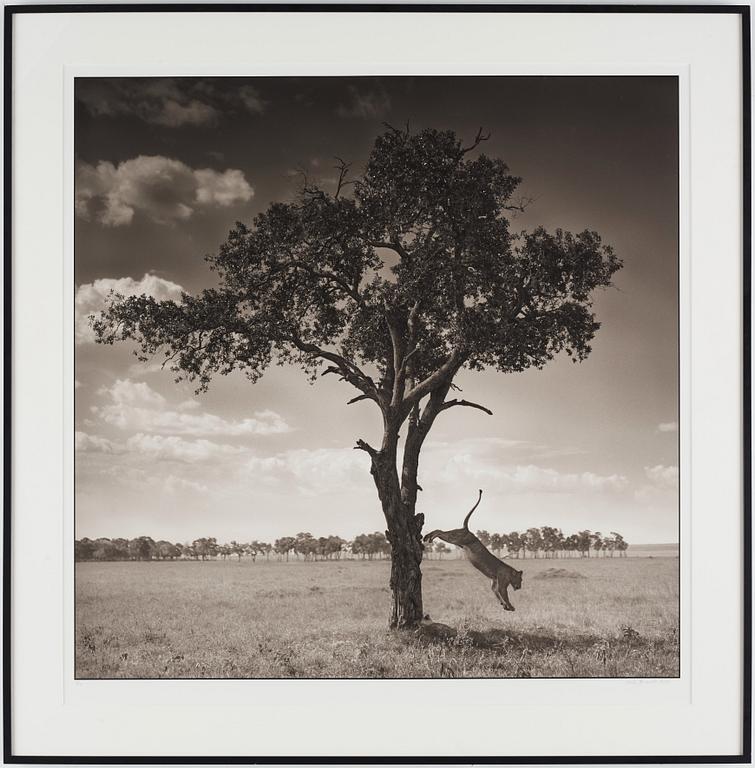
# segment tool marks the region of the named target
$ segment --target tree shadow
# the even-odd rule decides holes
[[[539,652],[555,651],[564,648],[570,651],[583,651],[595,648],[596,644],[605,643],[607,638],[594,634],[574,634],[562,635],[553,633],[524,631],[515,629],[493,628],[482,630],[457,629],[449,625],[425,619],[411,635],[413,640],[423,644],[450,643],[466,644],[474,648],[490,650],[525,650]],[[631,636],[620,636],[610,639],[617,644],[630,644],[636,647],[646,644],[646,640],[635,633]]]

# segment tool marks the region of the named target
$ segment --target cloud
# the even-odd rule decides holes
[[[217,119],[217,112],[212,106],[193,99],[185,105],[171,99],[167,99],[163,104],[162,109],[152,122],[171,127],[178,127],[184,125],[201,125],[213,122]]]
[[[239,170],[232,169],[220,174],[210,169],[201,169],[193,172],[198,183],[196,193],[196,201],[201,205],[214,205],[224,207],[230,206],[241,200],[246,201],[253,196],[253,191],[246,181],[243,173]]]
[[[75,431],[75,448],[76,452],[116,454],[122,453],[126,450],[123,446],[103,437],[88,434],[80,431]]]
[[[129,438],[126,442],[126,449],[134,452],[153,460],[160,460],[175,461],[187,463],[204,463],[244,453],[244,448],[212,442],[204,439],[186,440],[177,436],[151,435],[139,433]]]
[[[181,161],[161,156],[140,155],[115,165],[107,161],[101,161],[95,166],[79,160],[76,166],[75,193],[75,207],[77,216],[86,220],[95,219],[105,226],[117,227],[130,224],[137,213],[158,224],[169,224],[188,219],[199,209],[214,207],[225,207],[250,200],[255,192],[239,169],[230,169],[220,172],[210,169],[192,169]]]
[[[227,113],[245,112],[254,115],[262,114],[268,104],[253,85],[222,85],[216,80],[204,78],[82,78],[77,82],[76,99],[93,117],[131,117],[151,124],[174,128],[185,126],[201,127],[215,124]]]
[[[480,457],[462,453],[452,457],[444,466],[436,479],[457,482],[467,479],[486,484],[507,492],[567,493],[579,491],[584,492],[614,492],[624,490],[628,484],[627,477],[618,474],[601,475],[588,471],[577,473],[566,473],[550,468],[532,464],[522,465],[501,465],[481,460]]]
[[[660,464],[650,467],[645,467],[644,469],[646,476],[656,487],[664,489],[677,489],[679,481],[679,470],[678,466],[665,466]]]
[[[658,424],[657,429],[658,432],[666,433],[671,432],[678,432],[678,422],[665,422]]]
[[[343,118],[374,119],[382,117],[389,111],[391,104],[388,94],[382,88],[368,89],[361,89],[351,84],[348,88],[348,95],[347,102],[339,105],[336,111],[338,116]]]
[[[166,435],[219,435],[232,436],[280,434],[290,431],[290,427],[280,415],[269,410],[255,412],[254,417],[240,420],[228,420],[214,414],[190,412],[198,410],[188,401],[177,406],[171,406],[164,397],[143,382],[135,382],[128,379],[116,381],[111,387],[99,391],[110,401],[104,405],[92,407],[91,411],[105,423],[123,430]]]
[[[251,114],[262,114],[265,110],[267,106],[267,102],[261,98],[259,91],[253,86],[247,85],[241,87],[238,91],[238,95],[247,112]]]
[[[154,489],[158,492],[162,491],[172,494],[182,492],[205,493],[210,490],[208,486],[202,483],[170,473],[166,474],[162,473],[158,474],[141,468],[117,466],[105,467],[100,474],[113,478],[114,481],[131,490],[138,488]]]
[[[311,496],[352,487],[364,487],[368,465],[364,456],[348,448],[322,448],[320,449],[295,449],[267,457],[254,457],[246,463],[245,472],[258,483],[275,486],[283,485],[294,488],[303,495]]]
[[[146,274],[138,281],[130,277],[120,278],[102,278],[79,286],[76,291],[75,302],[75,334],[77,343],[94,342],[94,334],[89,324],[90,315],[99,313],[104,309],[106,301],[111,292],[127,296],[137,296],[145,294],[159,300],[180,300],[183,290],[180,285],[152,274]]]
[[[468,480],[473,484],[484,483],[486,487],[511,492],[567,493],[576,491],[597,493],[622,491],[628,486],[628,479],[622,475],[601,475],[588,471],[580,473],[561,473],[556,470],[533,465],[501,465],[484,459],[478,454],[452,452],[446,454],[446,442],[427,443],[428,452],[423,462],[422,481],[429,485],[438,483],[455,484]],[[246,472],[258,482],[274,486],[294,487],[302,495],[317,495],[334,489],[365,488],[367,464],[363,455],[348,448],[323,448],[319,449],[294,449],[271,456],[250,458],[245,465]],[[518,445],[518,441],[510,441],[498,438],[482,441],[489,445],[504,446]]]

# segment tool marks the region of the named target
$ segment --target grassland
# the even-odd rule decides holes
[[[667,677],[679,674],[677,557],[521,560],[525,573],[522,591],[510,593],[517,612],[506,614],[496,602],[487,582],[461,558],[423,563],[424,604],[434,622],[415,632],[392,633],[386,629],[389,601],[387,561],[287,562],[145,562],[79,563],[76,567],[76,673],[78,678],[427,677]]]

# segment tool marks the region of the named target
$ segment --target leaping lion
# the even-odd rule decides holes
[[[508,611],[516,610],[508,598],[508,585],[512,586],[514,590],[520,590],[522,581],[522,571],[512,567],[491,553],[473,533],[468,529],[468,522],[471,516],[481,501],[482,493],[480,488],[477,502],[464,519],[462,528],[445,531],[437,529],[425,535],[423,541],[429,544],[436,538],[455,545],[464,549],[471,564],[486,576],[492,580],[491,588],[504,609]]]

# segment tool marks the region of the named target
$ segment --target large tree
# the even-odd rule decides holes
[[[209,263],[218,276],[217,286],[177,302],[116,295],[94,325],[99,342],[134,339],[144,360],[160,352],[171,369],[206,388],[214,374],[242,370],[254,383],[273,361],[298,365],[310,376],[333,374],[357,391],[349,403],[368,401],[381,412],[383,428],[379,443],[357,440],[356,448],[366,452],[391,541],[392,627],[409,627],[422,618],[421,572],[423,515],[416,512],[420,451],[437,417],[453,408],[470,407],[489,412],[484,406],[449,396],[458,371],[490,368],[506,373],[541,367],[562,350],[577,361],[586,357],[598,325],[590,306],[593,289],[608,285],[621,262],[595,232],[511,232],[509,215],[523,206],[515,196],[520,182],[502,161],[479,153],[483,132],[466,146],[452,131],[424,130],[416,133],[389,128],[376,141],[363,174],[353,179],[345,163],[333,192],[305,180],[295,201],[273,204],[249,226],[238,223]]]

